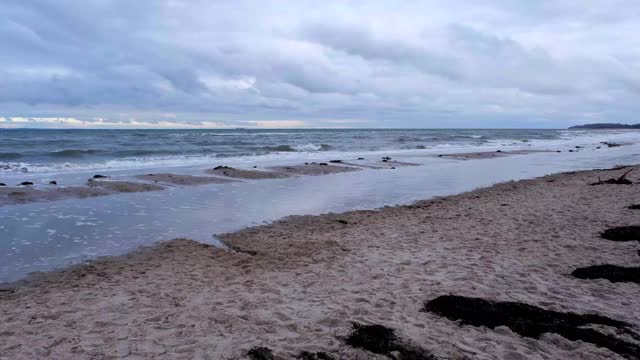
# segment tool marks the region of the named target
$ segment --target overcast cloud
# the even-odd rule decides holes
[[[305,126],[316,127],[558,127],[591,122],[640,122],[640,5],[637,0],[619,1],[583,0],[557,1],[500,0],[458,1],[292,1],[71,0],[3,0],[0,9],[0,127],[89,127],[199,127]]]

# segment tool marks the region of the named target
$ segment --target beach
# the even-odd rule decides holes
[[[33,275],[27,281],[10,284],[0,292],[0,357],[8,359],[58,358],[65,359],[153,358],[246,359],[251,348],[268,347],[276,358],[290,359],[304,352],[325,354],[340,359],[387,358],[344,342],[355,324],[379,324],[395,330],[398,338],[439,358],[446,359],[606,359],[631,357],[583,340],[572,341],[555,333],[546,333],[537,338],[521,336],[507,326],[487,327],[464,325],[423,309],[427,301],[448,294],[530,304],[544,309],[581,314],[597,314],[628,323],[633,331],[624,333],[604,327],[601,331],[637,347],[640,322],[640,285],[630,282],[611,282],[605,279],[581,279],[570,275],[576,268],[604,264],[638,267],[638,241],[610,241],[600,236],[608,228],[637,224],[638,212],[627,207],[640,202],[637,184],[640,166],[621,169],[572,172],[504,183],[459,194],[397,206],[311,216],[295,216],[217,236],[229,249],[224,249],[186,239],[175,239],[139,249],[122,256],[109,257],[65,269]],[[617,178],[630,169],[631,185],[615,184],[590,185],[600,179]]]

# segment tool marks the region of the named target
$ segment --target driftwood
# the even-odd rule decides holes
[[[626,171],[623,175],[618,178],[613,178],[606,180],[601,180],[599,176],[598,178],[598,182],[592,183],[590,185],[594,186],[594,185],[613,184],[615,184],[630,185],[634,183],[630,180],[626,179],[626,176],[634,169],[628,169],[630,170]]]

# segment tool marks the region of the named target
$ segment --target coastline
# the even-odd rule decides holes
[[[638,284],[612,283],[607,280],[583,280],[568,276],[575,268],[604,263],[631,266],[638,265],[637,242],[618,243],[601,239],[599,233],[611,226],[634,225],[638,214],[625,206],[640,203],[636,184],[589,186],[590,182],[620,175],[620,171],[592,170],[507,182],[456,195],[420,201],[413,204],[334,214],[297,216],[219,236],[235,253],[184,239],[172,240],[124,255],[35,276],[10,291],[0,292],[1,333],[3,341],[0,351],[10,358],[57,357],[72,358],[137,356],[163,358],[243,358],[251,347],[266,346],[285,359],[304,351],[324,351],[338,358],[368,358],[374,355],[345,345],[340,338],[349,333],[351,321],[383,325],[396,329],[401,336],[442,358],[561,358],[578,357],[595,359],[616,358],[617,354],[585,342],[573,342],[551,333],[538,340],[522,337],[503,327],[493,330],[464,325],[419,310],[427,300],[450,293],[499,300],[518,301],[554,310],[602,314],[640,327]],[[628,176],[636,183],[640,165]]]

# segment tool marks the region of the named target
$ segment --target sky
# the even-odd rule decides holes
[[[560,128],[576,124],[599,122],[640,123],[640,3],[636,0],[593,0],[361,1],[125,0],[2,0],[0,14],[0,127],[190,128],[281,127],[440,128]]]

